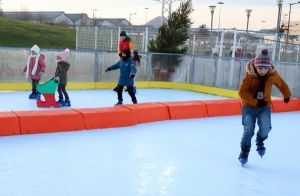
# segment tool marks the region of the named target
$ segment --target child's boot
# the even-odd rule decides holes
[[[59,103],[60,106],[63,106],[64,104],[64,100],[62,98],[58,98],[60,99],[56,102]]]
[[[238,160],[239,158],[239,160],[242,165],[242,166],[247,163],[248,159],[248,156],[250,151],[250,147],[246,146],[242,146],[241,149],[241,150]]]
[[[69,99],[65,99],[63,106],[65,106],[70,107],[71,105],[70,100]]]
[[[256,150],[261,157],[263,157],[265,153],[266,147],[265,149],[264,144],[262,141],[256,144],[257,145],[257,149]]]
[[[120,99],[115,105],[115,106],[120,105],[124,104],[123,103]]]
[[[257,148],[256,150],[261,157],[263,157],[263,156],[265,153],[266,148],[264,146],[264,140],[267,138],[263,138],[259,135],[257,135],[256,142]]]

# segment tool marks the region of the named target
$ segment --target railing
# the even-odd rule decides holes
[[[206,56],[194,54],[172,54],[150,53],[141,53],[142,57],[142,64],[138,71],[136,81],[167,81],[189,83],[231,89],[238,89],[239,85],[243,78],[245,71],[245,67],[250,59],[246,58],[217,57],[211,56]],[[69,59],[71,66],[69,73],[69,81],[80,81],[84,82],[105,81],[116,81],[119,75],[118,71],[106,73],[104,70],[109,66],[117,62],[119,59],[117,52],[94,50],[75,50],[71,52]],[[29,53],[29,48],[0,48],[0,82],[25,82],[26,80],[22,73],[22,68],[26,64]],[[278,71],[291,88],[293,95],[300,98],[300,63],[280,61],[274,63]],[[43,80],[48,79],[54,75],[56,67],[55,55],[58,51],[42,49],[42,53],[46,55],[46,63],[47,69]],[[280,95],[276,89],[274,95]]]

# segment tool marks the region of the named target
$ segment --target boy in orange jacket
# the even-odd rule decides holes
[[[259,129],[256,135],[256,141],[257,149],[258,154],[262,157],[265,153],[266,149],[264,145],[264,141],[268,138],[268,135],[271,129],[271,102],[272,86],[275,85],[280,91],[283,95],[285,104],[289,102],[291,95],[291,93],[288,86],[275,69],[274,65],[271,64],[270,56],[269,58],[268,54],[268,50],[264,49],[255,59],[248,63],[246,69],[246,73],[242,82],[239,89],[239,95],[242,101],[242,122],[244,129],[241,141],[241,150],[240,154],[238,158],[242,165],[246,164],[248,160],[248,155],[250,151],[251,145],[251,140],[254,135],[256,120],[258,125]]]

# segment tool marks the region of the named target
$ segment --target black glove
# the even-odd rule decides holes
[[[135,74],[131,74],[130,76],[132,79],[135,78]]]
[[[257,105],[257,107],[263,107],[267,105],[267,102],[262,99],[259,99]]]
[[[60,82],[60,78],[57,76],[56,75],[53,79],[55,83],[59,83]]]
[[[122,58],[122,53],[117,54],[120,55],[118,56]]]
[[[105,71],[106,72],[111,71],[111,68],[108,67]]]
[[[284,102],[287,103],[290,101],[290,98],[284,98]]]

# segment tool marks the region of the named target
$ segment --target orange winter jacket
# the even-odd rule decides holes
[[[259,84],[259,76],[255,73],[254,62],[253,60],[248,63],[248,64],[246,68],[246,72],[243,80],[240,86],[239,91],[239,95],[242,100],[242,104],[245,105],[249,106],[256,107],[258,102],[256,98],[256,94]],[[290,90],[288,86],[275,69],[274,65],[271,65],[271,70],[267,73],[267,77],[265,85],[264,94],[264,101],[266,101],[270,106],[271,104],[271,100],[272,88],[273,84],[278,88],[285,98],[290,98],[291,94]]]

